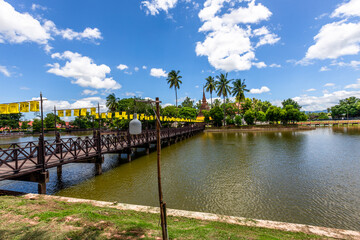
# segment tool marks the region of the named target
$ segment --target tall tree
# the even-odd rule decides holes
[[[117,107],[117,104],[119,99],[117,98],[116,97],[114,93],[113,93],[109,95],[108,95],[106,99],[106,107],[108,107],[108,109],[112,112],[116,111]]]
[[[224,104],[224,126],[225,124],[225,100],[231,92],[232,87],[230,86],[229,85],[232,80],[229,80],[228,77],[228,73],[225,74],[221,73],[220,75],[216,76],[217,81],[216,82],[217,95],[220,97],[223,97]]]
[[[177,89],[180,89],[180,84],[182,84],[182,81],[180,79],[183,77],[179,75],[180,71],[178,71],[172,70],[172,71],[168,73],[167,83],[170,84],[170,88],[175,88],[176,102],[176,107],[178,106],[177,99]]]
[[[295,108],[299,110],[302,108],[296,101],[290,98],[288,99],[287,99],[283,101],[282,100],[282,104],[283,108],[284,108],[289,105],[291,105]]]
[[[247,90],[246,88],[245,79],[242,81],[241,79],[237,79],[233,82],[232,95],[236,97],[236,101],[238,101],[238,115],[240,112],[240,102],[245,100],[245,92],[249,92],[248,88]]]
[[[205,79],[206,81],[205,88],[206,92],[210,92],[211,98],[211,108],[213,107],[212,100],[212,95],[213,91],[216,91],[216,86],[214,77],[210,76]]]

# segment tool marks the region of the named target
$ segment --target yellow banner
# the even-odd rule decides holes
[[[8,111],[10,114],[14,114],[19,113],[19,104],[17,103],[12,103],[8,105]]]
[[[133,119],[133,114],[130,114],[130,119]]]
[[[119,112],[115,112],[115,118],[120,118],[120,116]]]
[[[30,104],[30,111],[33,112],[39,112],[40,110],[40,103],[37,101],[31,101]]]
[[[106,113],[101,113],[101,118],[104,118],[102,119],[106,118]]]
[[[91,115],[94,116],[96,115],[96,108],[91,108],[90,111],[91,111]]]
[[[122,116],[125,117],[126,116],[126,112],[122,112]]]
[[[71,117],[72,113],[72,110],[67,110],[65,111],[66,117]]]
[[[58,110],[58,117],[64,117],[64,111],[62,110]]]
[[[0,114],[9,114],[8,111],[8,106],[5,104],[0,104]]]
[[[126,121],[128,119],[128,115],[125,115],[124,118]]]
[[[87,110],[88,109],[85,108],[81,109],[81,116],[86,116]]]
[[[21,102],[20,105],[20,112],[29,112],[29,105],[31,105],[27,102]]]
[[[95,115],[95,119],[99,119],[99,114],[97,112]]]
[[[80,114],[80,109],[74,109],[74,116],[79,116]]]
[[[108,113],[107,114],[107,118],[111,119],[112,117],[112,113],[110,112]]]

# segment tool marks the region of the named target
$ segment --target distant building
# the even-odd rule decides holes
[[[209,105],[207,103],[205,95],[204,88],[203,89],[203,94],[202,103],[200,108],[199,113],[197,117],[197,119],[200,118],[204,118],[204,114],[201,112],[204,110],[209,111],[210,109]]]

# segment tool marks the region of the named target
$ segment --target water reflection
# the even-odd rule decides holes
[[[184,209],[247,217],[359,230],[360,214],[360,162],[357,158],[360,154],[360,130],[355,128],[322,128],[315,131],[297,132],[218,133],[205,133],[163,149],[162,174],[163,178],[164,198],[170,208]],[[51,178],[48,190],[59,195],[157,206],[156,152],[141,157],[130,163],[119,165],[118,155],[106,155],[103,175],[94,177],[94,165],[71,164],[64,166],[62,179],[58,181],[54,169],[50,174]],[[22,188],[23,184],[11,183],[13,188]],[[36,192],[36,184],[31,191]]]

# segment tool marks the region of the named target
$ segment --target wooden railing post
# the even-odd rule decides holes
[[[44,171],[45,173],[45,153],[44,138],[43,134],[40,134],[38,146],[38,164],[41,165],[43,173]]]

